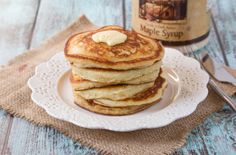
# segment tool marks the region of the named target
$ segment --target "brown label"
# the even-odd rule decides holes
[[[160,40],[173,42],[174,41],[178,42],[192,40],[203,36],[208,33],[209,29],[209,14],[206,9],[206,0],[147,0],[133,0],[132,9],[132,26],[135,31],[141,34]]]

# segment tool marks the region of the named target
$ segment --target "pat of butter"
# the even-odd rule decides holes
[[[103,42],[107,44],[107,45],[112,46],[125,42],[127,38],[127,34],[126,36],[125,34],[118,31],[112,30],[106,30],[108,31],[104,31],[93,34],[92,37],[93,41],[98,42],[96,43]]]

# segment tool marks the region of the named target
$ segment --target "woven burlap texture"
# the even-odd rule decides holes
[[[101,154],[129,154],[142,155],[147,154],[151,155],[162,154],[168,154],[172,152],[183,145],[189,132],[206,118],[210,114],[222,108],[223,102],[217,95],[210,90],[208,96],[205,101],[200,104],[195,112],[190,116],[179,120],[167,126],[161,128],[142,130],[131,132],[122,133],[103,130],[85,129],[64,121],[56,119],[50,116],[41,108],[31,101],[31,91],[27,85],[27,80],[34,74],[35,66],[47,60],[56,53],[63,51],[64,46],[66,39],[73,34],[95,28],[87,19],[84,15],[63,31],[57,34],[39,47],[35,49],[30,50],[10,61],[8,65],[1,67],[0,82],[0,107],[11,114],[25,119],[35,124],[53,127],[62,133],[83,144],[97,149]],[[228,93],[232,93],[235,89],[234,87],[226,86]]]

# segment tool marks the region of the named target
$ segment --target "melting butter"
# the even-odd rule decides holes
[[[92,35],[92,37],[93,41],[98,42],[96,43],[103,42],[107,44],[107,45],[112,46],[125,42],[127,38],[127,34],[126,36],[125,34],[118,31],[112,30],[108,30],[106,31],[98,32]]]

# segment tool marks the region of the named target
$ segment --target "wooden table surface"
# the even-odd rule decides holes
[[[0,0],[0,64],[3,65],[15,56],[22,53],[26,50],[39,46],[43,41],[62,29],[69,24],[79,16],[85,14],[93,22],[98,25],[109,25],[113,24],[123,26],[127,28],[131,28],[131,0]],[[96,150],[83,146],[79,143],[74,141],[55,130],[48,127],[42,127],[34,125],[22,119],[7,114],[4,110],[0,110],[0,154],[4,154],[23,155],[28,154],[32,155],[37,154],[47,155],[62,154],[96,154]],[[190,133],[186,144],[181,148],[177,150],[174,154],[228,154],[236,154],[236,113],[226,105],[221,111],[213,114],[209,117],[200,125]],[[207,48],[216,59],[236,69],[236,0],[218,0],[211,10],[213,14],[210,41]]]

